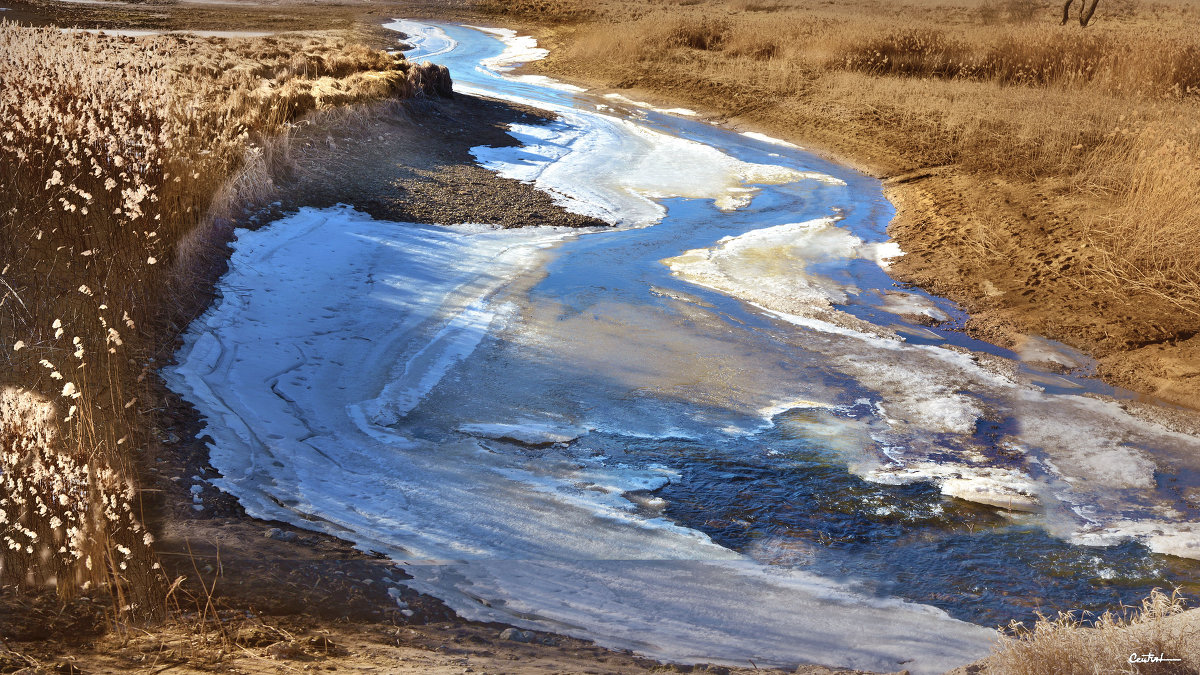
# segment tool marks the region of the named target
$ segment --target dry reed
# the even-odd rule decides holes
[[[1167,595],[1156,589],[1138,608],[1124,614],[1105,613],[1089,624],[1070,614],[1060,614],[1055,618],[1041,617],[1030,628],[1018,623],[1012,624],[997,646],[994,654],[987,659],[987,672],[1008,675],[1093,675],[1097,673],[1131,673],[1163,675],[1192,674],[1200,671],[1200,625],[1185,620],[1183,602],[1178,594]]]
[[[253,167],[255,153],[308,111],[364,101],[449,93],[449,75],[439,66],[418,67],[394,56],[332,38],[285,37],[232,41],[169,36],[136,39],[0,25],[0,361],[0,581],[26,586],[55,586],[62,597],[90,588],[109,593],[120,616],[161,614],[166,587],[142,518],[136,477],[138,465],[155,452],[156,413],[146,387],[160,353],[197,305],[203,266],[219,254],[229,230],[216,216],[253,190],[253,176],[243,171],[239,186],[228,180],[244,165]]]

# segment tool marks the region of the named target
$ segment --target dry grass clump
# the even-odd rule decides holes
[[[681,47],[710,51],[720,49],[725,43],[729,35],[731,23],[727,20],[708,17],[694,18],[688,17],[669,22],[656,42],[666,48]]]
[[[1002,2],[984,2],[979,9],[979,17],[982,23],[989,25],[1001,23],[1025,23],[1040,19],[1044,19],[1050,11],[1057,9],[1037,0],[1006,0]]]
[[[118,601],[124,604],[124,591],[132,575],[148,572],[139,565],[153,539],[140,522],[134,506],[138,503],[135,485],[115,470],[88,457],[61,451],[54,417],[55,405],[29,392],[8,387],[0,392],[0,487],[0,529],[3,533],[0,574],[10,577],[24,573],[26,585],[89,589],[98,581],[116,592]],[[154,587],[154,576],[136,580],[135,586]]]
[[[1031,628],[1015,622],[1001,639],[995,652],[987,660],[987,672],[1020,675],[1092,675],[1096,673],[1191,674],[1200,671],[1200,625],[1183,621],[1184,604],[1178,594],[1167,595],[1156,589],[1136,610],[1123,616],[1107,612],[1088,626],[1072,615],[1060,614],[1054,619],[1041,617]],[[1155,661],[1131,662],[1131,655],[1160,657],[1179,661]]]
[[[0,362],[0,514],[0,582],[22,585],[55,585],[61,595],[103,586],[122,611],[145,614],[161,611],[163,585],[141,517],[135,469],[154,448],[154,408],[144,384],[155,358],[201,303],[195,281],[223,244],[229,228],[211,215],[238,194],[228,188],[230,178],[257,148],[309,110],[380,98],[449,93],[449,75],[437,66],[419,67],[393,56],[334,39],[272,38],[231,42],[170,36],[136,39],[0,25]]]
[[[920,77],[962,78],[1016,85],[1071,87],[1088,84],[1118,94],[1182,97],[1200,93],[1200,42],[1167,41],[1148,49],[1140,37],[1076,31],[1070,32],[1044,24],[997,29],[959,31],[958,35],[932,28],[912,28],[866,36],[845,47],[841,66],[877,75]]]
[[[1118,209],[1093,224],[1094,240],[1100,252],[1096,268],[1112,288],[1162,298],[1187,313],[1200,317],[1200,209],[1197,205],[1200,188],[1200,126],[1194,123],[1187,127],[1151,125],[1138,132],[1131,143],[1123,144],[1115,161],[1129,167],[1129,175],[1115,186]]]
[[[594,11],[584,3],[576,2],[572,0],[478,0],[475,4],[476,8],[485,13],[500,16],[515,16],[534,17],[541,20],[566,23],[585,20],[595,15]]]

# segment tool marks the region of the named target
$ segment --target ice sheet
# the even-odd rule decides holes
[[[212,439],[211,460],[224,476],[213,484],[237,496],[252,515],[323,529],[410,564],[414,587],[434,593],[466,615],[577,635],[671,659],[740,661],[744,658],[781,665],[818,661],[887,670],[904,663],[913,672],[937,672],[985,654],[993,634],[927,607],[854,594],[836,583],[802,573],[762,568],[696,532],[643,512],[626,493],[655,489],[671,477],[658,466],[629,467],[580,450],[531,455],[488,448],[473,435],[506,436],[522,432],[510,422],[460,422],[447,410],[448,429],[385,427],[363,402],[387,400],[400,420],[407,403],[442,381],[460,377],[452,363],[465,349],[438,350],[438,358],[425,358],[455,322],[484,327],[507,301],[505,291],[520,275],[535,273],[547,245],[571,234],[554,230],[487,231],[383,223],[343,207],[324,210],[307,209],[255,232],[239,231],[219,302],[190,328],[177,365],[166,372],[171,385],[199,407]],[[541,428],[537,440],[570,440],[562,428]],[[859,648],[863,635],[870,635],[871,650]]]
[[[836,219],[828,218],[801,223],[787,224],[756,230],[734,237],[724,238],[711,248],[689,250],[678,256],[663,261],[675,274],[695,283],[723,291],[782,312],[799,315],[816,310],[823,315],[835,303],[846,303],[848,294],[856,291],[808,270],[812,264],[831,259],[849,259],[858,257],[862,240],[836,225]]]
[[[823,663],[878,672],[939,673],[961,664],[973,654],[984,655],[990,630],[951,624],[940,610],[897,601],[871,600],[864,606],[864,598],[829,586],[824,579],[780,568],[771,568],[741,560],[600,561],[578,562],[516,560],[476,562],[450,566],[406,568],[415,576],[414,587],[435,595],[460,598],[452,607],[463,616],[482,621],[513,621],[512,615],[532,617],[515,623],[528,627],[555,626],[556,632],[595,639],[602,644],[631,649],[658,658],[686,663],[713,662],[731,665],[793,668],[799,663]],[[517,597],[501,610],[470,599],[465,593],[447,594],[449,588],[484,597]],[[742,633],[733,645],[722,627],[740,623],[753,625],[755,630]],[[945,631],[939,640],[928,639],[932,630]],[[713,658],[715,644],[721,646],[721,656]]]
[[[747,205],[756,191],[754,185],[790,183],[806,179],[838,184],[839,180],[821,173],[740,161],[708,145],[657,132],[624,119],[598,113],[560,111],[561,119],[548,126],[511,125],[509,133],[523,143],[520,147],[494,148],[482,146],[471,151],[481,164],[505,177],[530,182],[554,196],[563,207],[619,225],[644,226],[659,221],[665,213],[657,199],[681,197],[712,200],[719,209],[735,209]]]
[[[402,19],[398,19],[386,25],[389,29],[397,31],[405,35],[404,41],[411,47],[404,54],[410,61],[417,62],[451,52],[457,47],[457,42],[452,39],[439,27],[417,22]]]

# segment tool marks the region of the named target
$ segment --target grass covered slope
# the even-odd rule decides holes
[[[425,67],[333,37],[278,37],[233,41],[174,36],[136,39],[0,25],[0,314],[0,583],[56,588],[61,596],[103,587],[113,594],[117,611],[145,615],[160,612],[166,586],[143,521],[138,470],[157,451],[160,409],[148,393],[148,380],[185,322],[206,302],[203,280],[220,260],[229,232],[226,211],[261,187],[254,184],[262,144],[309,111],[363,101],[449,91],[445,69]]]
[[[972,312],[974,333],[1020,350],[1025,332],[1065,341],[1101,358],[1100,372],[1122,385],[1200,408],[1200,363],[1187,357],[1200,349],[1193,337],[1200,326],[1200,179],[1200,41],[1193,32],[1198,10],[1188,2],[1102,2],[1090,28],[1060,24],[1060,8],[1034,2],[978,0],[876,2],[799,0],[653,0],[649,2],[556,0],[480,4],[499,20],[526,22],[554,47],[540,70],[599,86],[636,89],[678,103],[703,107],[739,123],[795,140],[888,178],[889,194],[899,211],[890,231],[908,254],[892,270],[897,276],[964,303]]]

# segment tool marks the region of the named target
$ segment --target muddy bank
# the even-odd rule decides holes
[[[505,132],[508,124],[549,122],[545,115],[529,108],[459,94],[452,99],[411,105],[378,104],[316,125],[303,126],[293,132],[282,147],[275,148],[270,167],[274,186],[268,192],[268,217],[308,206],[320,208],[346,203],[380,220],[439,224],[488,223],[508,228],[538,225],[574,227],[603,226],[604,222],[565,211],[554,204],[550,196],[518,181],[498,176],[478,165],[468,151],[474,146],[508,147],[518,142]],[[264,216],[247,211],[246,216],[259,220]]]
[[[1090,206],[1047,185],[1014,184],[949,170],[905,174],[886,181],[886,193],[898,211],[888,230],[907,254],[891,268],[894,276],[960,302],[972,315],[965,329],[975,336],[1022,353],[1027,333],[1062,341],[1098,359],[1097,374],[1107,382],[1194,409],[1200,409],[1200,344],[1192,337],[1196,320],[1160,299],[1114,297],[1097,289],[1088,269],[1094,253],[1079,213]]]

